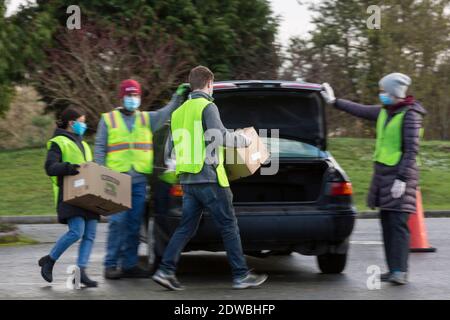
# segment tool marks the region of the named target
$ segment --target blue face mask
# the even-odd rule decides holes
[[[71,126],[73,131],[76,135],[83,136],[86,130],[87,130],[87,126],[86,123],[78,121],[75,121],[73,125]]]
[[[387,106],[395,104],[395,102],[393,98],[390,95],[386,93],[380,93],[379,96],[379,98],[382,104]]]
[[[123,100],[124,106],[128,111],[133,111],[137,109],[140,105],[141,102],[140,97],[126,96],[125,96]]]

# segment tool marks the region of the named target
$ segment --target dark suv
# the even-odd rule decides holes
[[[274,157],[279,157],[279,171],[273,175],[261,175],[259,169],[254,175],[230,182],[244,251],[248,255],[263,257],[271,254],[286,255],[295,252],[306,255],[317,255],[320,270],[325,273],[341,273],[345,267],[350,235],[353,228],[356,213],[352,203],[352,187],[346,174],[326,149],[326,128],[324,108],[325,103],[320,95],[321,85],[297,82],[279,81],[251,81],[216,82],[214,88],[214,97],[225,126],[230,129],[253,127],[257,130],[267,129],[267,137],[263,139],[272,153],[271,158],[263,167],[270,167]],[[170,126],[168,124],[154,136],[155,156],[155,173],[152,177],[149,208],[141,239],[148,243],[150,258],[157,266],[165,247],[181,218],[182,190],[179,184],[171,185],[157,178],[165,170],[168,154],[168,135]],[[184,250],[224,251],[220,234],[208,212],[204,213],[195,236]],[[271,136],[271,129],[279,129],[279,138]],[[273,143],[278,151],[273,151]]]

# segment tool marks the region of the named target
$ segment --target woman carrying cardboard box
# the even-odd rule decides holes
[[[71,205],[63,202],[63,180],[64,176],[75,175],[79,173],[78,169],[82,163],[92,161],[92,153],[89,146],[82,138],[86,130],[85,115],[80,111],[73,108],[67,108],[61,114],[60,118],[57,122],[58,128],[55,130],[53,138],[48,141],[47,146],[48,151],[45,166],[46,173],[50,176],[53,183],[55,201],[59,222],[68,225],[68,231],[60,237],[48,255],[41,258],[38,263],[41,268],[41,274],[44,279],[49,282],[53,281],[52,273],[54,264],[63,253],[72,245],[76,242],[81,239],[77,264],[80,269],[80,282],[88,287],[97,287],[97,282],[90,279],[86,273],[86,269],[92,249],[96,233],[97,223],[99,219],[99,215]]]

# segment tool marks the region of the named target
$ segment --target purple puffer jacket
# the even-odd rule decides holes
[[[383,210],[399,211],[413,213],[416,211],[416,190],[418,185],[419,173],[416,160],[419,150],[419,137],[423,117],[426,113],[425,109],[417,101],[410,105],[394,110],[388,110],[388,122],[394,114],[407,110],[405,115],[403,124],[402,155],[401,161],[395,166],[389,166],[376,162],[374,164],[374,172],[367,200],[368,207],[373,208],[377,207]],[[372,106],[361,105],[344,99],[337,99],[335,105],[336,108],[347,112],[358,117],[376,122],[382,106],[378,105]],[[391,188],[396,178],[406,182],[406,190],[404,195],[398,199],[394,199],[391,194]]]

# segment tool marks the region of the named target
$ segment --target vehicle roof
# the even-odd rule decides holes
[[[229,80],[227,81],[222,81],[214,82],[214,89],[217,90],[235,89],[262,88],[278,88],[295,89],[306,90],[319,91],[323,89],[321,84],[296,81],[274,80]]]

